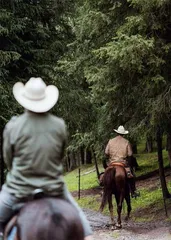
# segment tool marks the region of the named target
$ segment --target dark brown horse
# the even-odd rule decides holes
[[[84,238],[83,228],[78,215],[74,207],[71,206],[67,201],[59,199],[51,198],[43,198],[45,199],[36,200],[27,204],[21,210],[16,220],[17,231],[13,239],[18,240],[40,240],[38,239],[45,240],[83,240]],[[5,237],[6,240],[8,239],[7,235],[11,227],[9,222],[6,228]]]
[[[117,206],[117,212],[118,216],[117,220],[116,227],[120,228],[122,227],[121,220],[121,215],[122,207],[124,199],[126,200],[127,206],[127,213],[126,220],[128,220],[130,216],[131,208],[130,192],[128,183],[127,182],[127,176],[124,167],[117,165],[115,166],[109,166],[106,170],[103,177],[103,181],[104,189],[102,197],[102,203],[101,201],[100,211],[102,212],[104,208],[107,203],[108,202],[111,219],[111,224],[114,225],[114,216],[113,212],[112,195],[114,194],[116,200]]]

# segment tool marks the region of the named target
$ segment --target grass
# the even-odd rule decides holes
[[[157,189],[152,191],[150,191],[147,189],[141,189],[141,197],[135,200],[136,199],[132,199],[132,211],[139,211],[139,212],[143,211],[143,209],[147,208],[147,205],[150,208],[152,206],[159,208],[163,206],[162,193],[160,188]],[[79,200],[78,201],[79,205],[84,208],[89,208],[93,210],[98,211],[99,207],[99,202],[100,196],[98,195],[90,195],[92,196],[87,196],[82,198]],[[103,210],[106,215],[110,215],[109,214],[107,207]],[[114,204],[115,206],[115,201]]]
[[[137,154],[136,156],[138,163],[140,167],[140,171],[139,169],[136,173],[136,176],[140,176],[146,174],[150,172],[158,169],[158,157],[156,152],[151,152],[153,153],[145,153]],[[165,167],[169,165],[169,161],[167,155],[168,154],[166,150],[163,150],[163,159],[164,165]]]
[[[92,196],[87,196],[82,198],[79,200],[77,200],[78,204],[83,208],[86,208],[97,211],[99,210],[99,195],[90,195]]]
[[[136,156],[140,169],[136,171],[136,176],[140,176],[150,172],[158,169],[158,166],[157,153],[155,152],[151,153],[145,153],[137,154]],[[95,169],[94,165],[90,164],[92,165],[81,166],[81,190],[84,190],[94,188],[98,186],[99,186],[96,173],[95,171],[88,174],[85,174]],[[69,173],[65,174],[65,180],[70,191],[77,191],[78,189],[78,169],[75,170]],[[169,162],[167,158],[167,154],[166,150],[163,150],[163,152],[164,166],[168,166]],[[100,172],[104,171],[101,164],[99,164],[99,168]]]
[[[94,168],[94,166],[92,165],[90,165],[86,167],[85,166],[81,167],[81,180],[80,184],[81,190],[90,189],[98,186],[98,184],[96,172],[94,172],[84,175],[86,173],[93,170]],[[66,174],[65,176],[65,180],[70,191],[74,191],[78,190],[78,179],[79,181],[78,174],[78,169],[75,170],[71,172]]]

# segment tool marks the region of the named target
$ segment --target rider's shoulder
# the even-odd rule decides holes
[[[50,116],[52,120],[53,121],[57,124],[63,126],[65,126],[65,122],[63,118],[59,117],[56,116],[51,114],[51,116]]]
[[[129,144],[129,140],[125,138],[123,138],[123,141],[127,144]]]
[[[108,144],[110,144],[114,142],[115,140],[115,138],[111,138],[110,140],[109,138]]]
[[[11,129],[15,124],[18,118],[18,116],[12,116],[11,118],[5,126],[5,130],[7,130],[7,131]]]

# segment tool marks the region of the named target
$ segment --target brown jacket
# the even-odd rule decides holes
[[[107,145],[105,150],[105,154],[109,156],[109,158],[110,162],[117,161],[121,161],[125,159],[126,159],[127,156],[131,156],[132,154],[132,148],[128,140],[127,140],[123,137],[119,135],[118,136],[112,139],[110,139]]]

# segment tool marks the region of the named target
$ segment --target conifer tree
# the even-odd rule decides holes
[[[17,112],[16,106],[13,102],[11,94],[11,89],[14,82],[19,81],[26,82],[31,77],[41,76],[47,83],[51,77],[53,79],[53,70],[56,63],[64,53],[69,38],[72,38],[70,28],[67,21],[69,11],[72,6],[72,1],[68,0],[63,1],[57,0],[53,0],[49,1],[45,0],[7,0],[0,2],[0,74],[1,86],[0,90],[1,114],[1,119],[6,121],[9,117]]]

